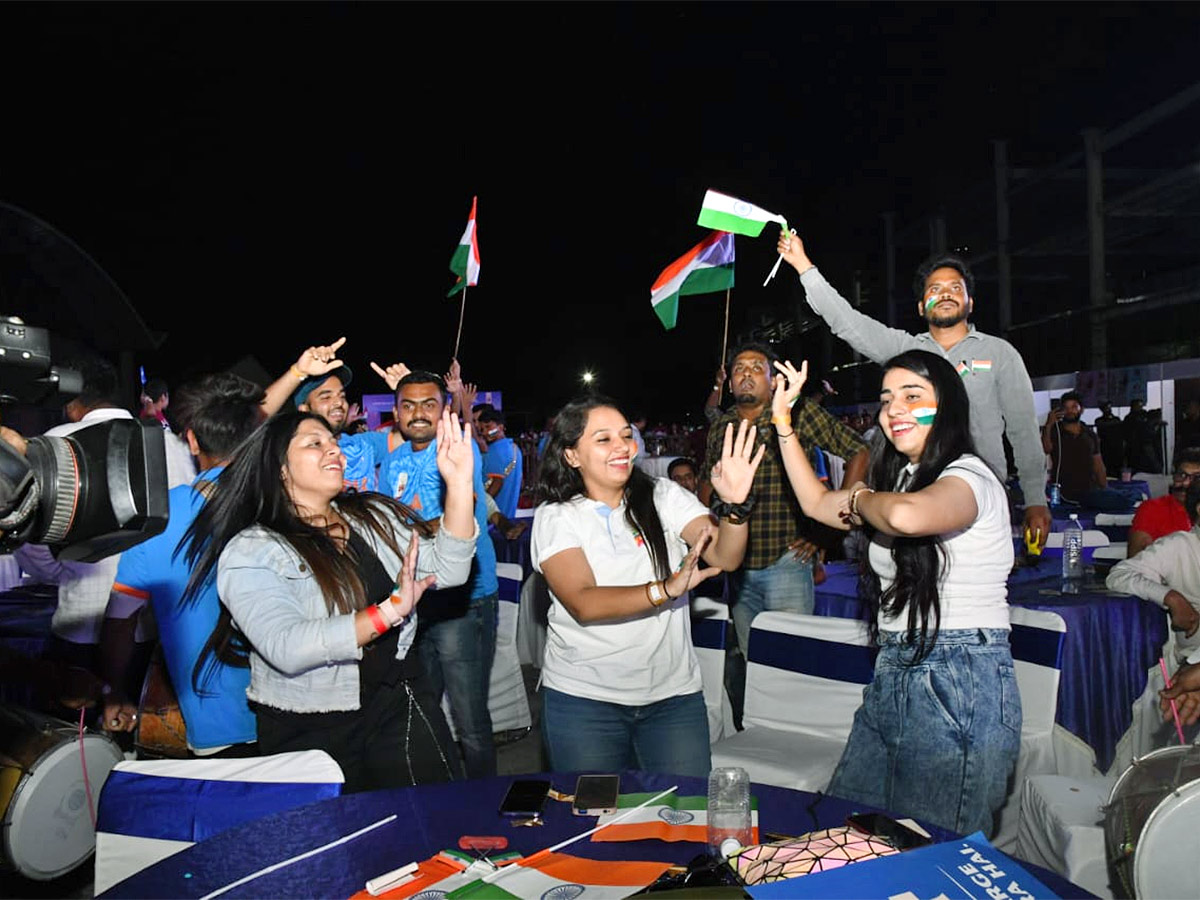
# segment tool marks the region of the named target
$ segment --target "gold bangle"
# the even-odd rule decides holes
[[[296,364],[292,364],[290,369],[292,374],[299,380],[301,381],[305,380],[307,376],[297,368]]]
[[[651,606],[656,608],[662,605],[668,597],[658,581],[653,581],[646,584],[646,593]]]
[[[863,492],[875,493],[874,489],[867,487],[862,487],[854,490],[851,495],[849,504],[851,515],[857,517],[861,518],[858,508],[858,496]]]
[[[781,427],[787,426],[792,424],[790,419],[786,417],[772,417],[771,421],[774,426]]]

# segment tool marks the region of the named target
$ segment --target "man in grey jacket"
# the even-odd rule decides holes
[[[810,307],[828,323],[834,333],[855,350],[879,364],[908,349],[922,349],[942,355],[959,371],[967,390],[971,411],[971,434],[979,454],[1004,484],[1008,473],[1002,438],[1006,434],[1012,449],[1025,504],[1024,527],[1043,544],[1052,526],[1045,495],[1046,465],[1034,407],[1032,385],[1019,351],[1004,339],[979,332],[967,321],[973,309],[974,281],[966,262],[948,254],[930,259],[918,269],[914,283],[919,313],[928,323],[928,333],[916,335],[887,326],[857,311],[828,283],[809,258],[799,237],[781,230],[777,251],[798,271]]]

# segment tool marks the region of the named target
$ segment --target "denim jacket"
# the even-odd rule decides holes
[[[360,696],[358,662],[363,656],[357,643],[353,614],[328,614],[322,592],[308,565],[286,540],[269,529],[257,525],[244,529],[231,540],[218,558],[217,592],[252,647],[249,699],[280,709],[299,712],[321,712],[359,709]],[[445,588],[466,583],[477,538],[456,538],[441,528],[434,538],[420,540],[416,578],[436,574],[438,587]],[[399,573],[403,561],[368,529],[359,535],[372,546],[388,574]],[[401,626],[397,658],[404,659],[415,637],[417,618],[415,612]],[[401,549],[408,545],[411,531],[388,513]]]

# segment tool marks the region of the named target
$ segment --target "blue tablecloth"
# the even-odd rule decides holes
[[[257,820],[214,836],[160,862],[113,887],[101,897],[200,897],[263,868],[322,846],[395,814],[398,818],[361,836],[247,882],[227,894],[236,897],[309,897],[346,898],[363,889],[366,881],[410,862],[424,860],[443,849],[456,848],[461,835],[504,835],[511,849],[528,855],[593,828],[595,819],[573,816],[565,802],[548,801],[542,827],[514,827],[497,815],[497,808],[512,779],[511,775],[463,782],[347,795]],[[835,797],[755,784],[751,789],[758,801],[760,838],[770,832],[791,835],[844,824],[847,814],[866,809]],[[656,860],[685,864],[704,849],[699,843],[662,841],[598,842],[583,838],[560,852],[600,860]],[[676,784],[680,795],[705,795],[707,783],[699,778],[627,772],[622,775],[621,793],[662,791]],[[1062,897],[1087,897],[1087,893],[1045,870],[1022,864]],[[575,773],[527,776],[549,778],[556,789],[570,793],[575,788]],[[939,841],[953,837],[939,828],[927,828]]]
[[[1167,637],[1167,619],[1164,610],[1133,596],[1109,592],[1101,583],[1089,582],[1080,595],[1062,595],[1059,589],[1060,572],[1058,559],[1045,559],[1035,568],[1019,568],[1009,578],[1009,603],[1061,614],[1067,626],[1063,650],[1056,722],[1093,747],[1100,771],[1108,771],[1118,742],[1132,724],[1132,704],[1146,689],[1148,671],[1156,664]],[[828,563],[826,581],[816,588],[815,611],[819,614],[855,618],[863,616],[863,606],[857,595],[857,563]]]

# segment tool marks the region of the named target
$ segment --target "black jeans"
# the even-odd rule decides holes
[[[426,679],[419,677],[376,686],[359,710],[318,713],[298,713],[256,704],[259,752],[264,755],[307,749],[323,749],[339,764],[345,777],[344,793],[449,781],[462,778],[461,764],[438,701],[433,698]]]

